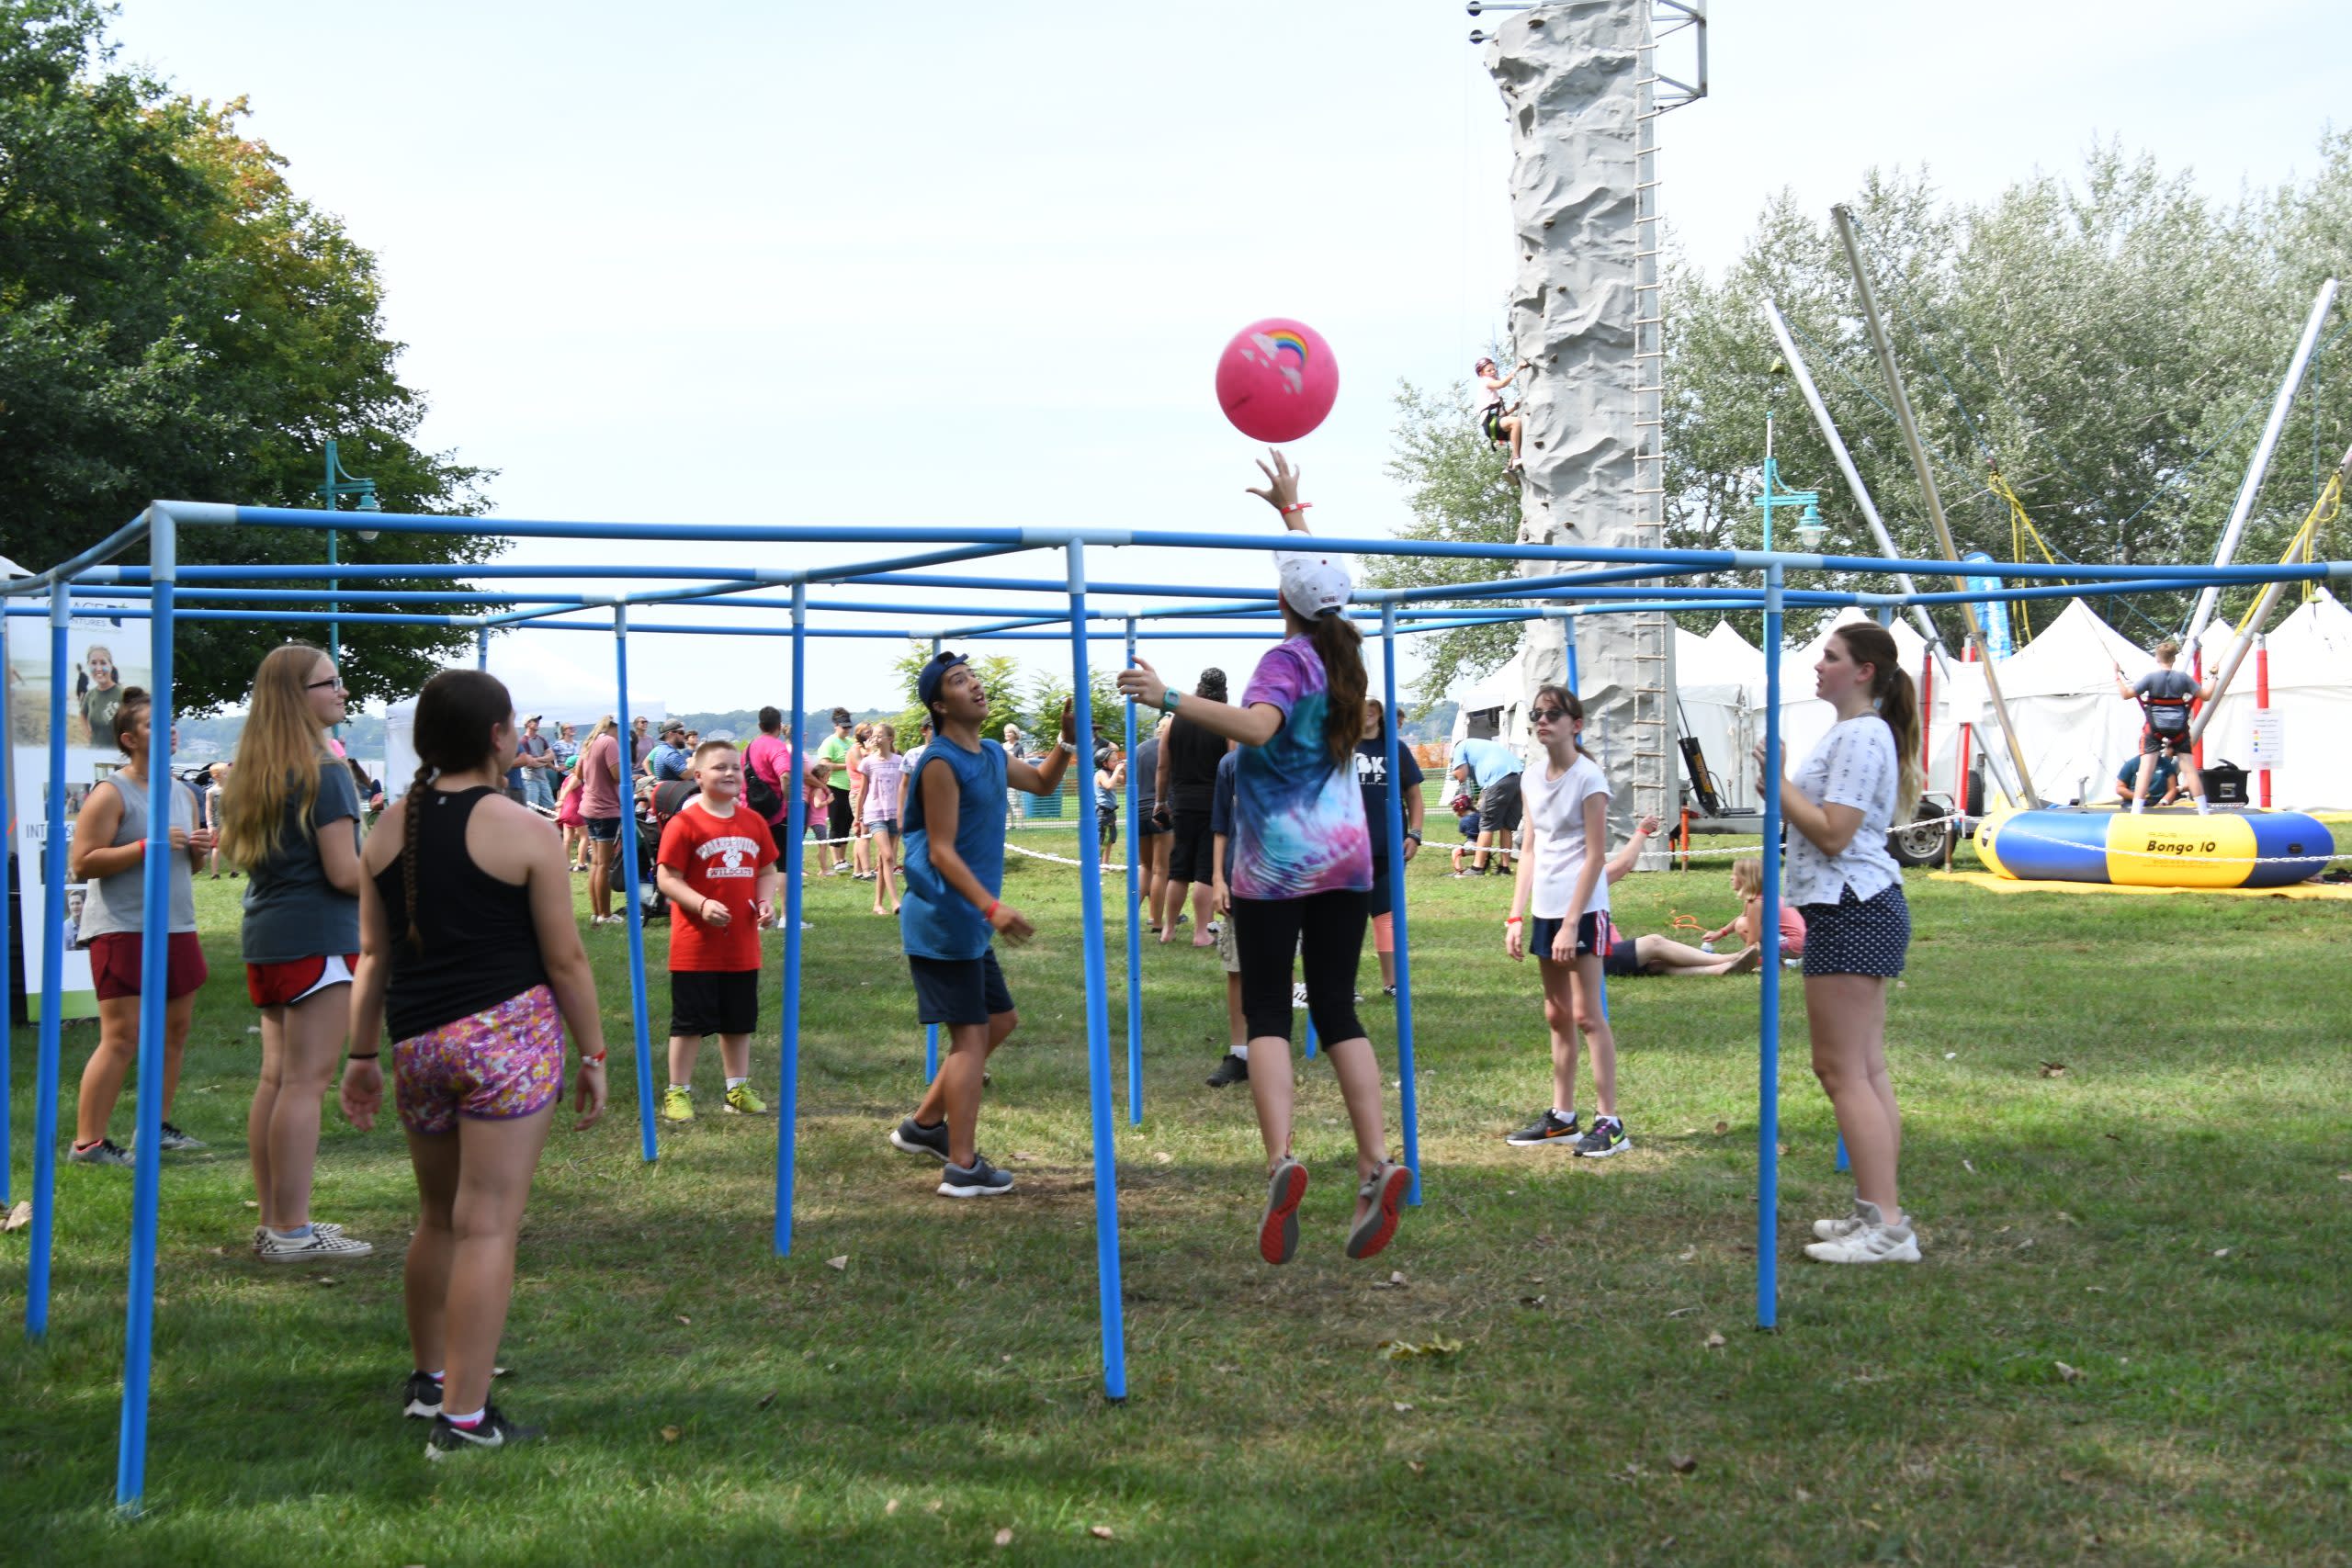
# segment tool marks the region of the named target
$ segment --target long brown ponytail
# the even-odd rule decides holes
[[[1872,622],[1855,622],[1840,626],[1835,632],[1853,662],[1872,666],[1874,672],[1871,689],[1879,713],[1892,733],[1898,761],[1898,795],[1894,820],[1900,822],[1909,820],[1926,783],[1920,761],[1920,715],[1916,685],[1902,665],[1894,641],[1885,628]]]
[[[494,750],[492,731],[514,716],[511,696],[502,681],[481,671],[444,670],[429,680],[418,696],[411,736],[420,761],[405,801],[401,861],[405,901],[404,938],[413,950],[423,945],[416,918],[418,893],[419,826],[423,811],[434,802],[431,782],[439,773],[462,773],[482,766]]]
[[[1361,653],[1362,633],[1344,615],[1334,612],[1315,616],[1310,625],[1308,636],[1325,671],[1328,706],[1324,737],[1334,764],[1348,765],[1363,733],[1363,709],[1369,682]]]

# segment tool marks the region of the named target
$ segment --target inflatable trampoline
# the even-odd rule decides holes
[[[2185,888],[2278,887],[2309,880],[2327,868],[2335,847],[2330,829],[2312,817],[2295,812],[2233,809],[2200,817],[2188,808],[2156,809],[2137,816],[2118,809],[2070,807],[1999,812],[1980,824],[1973,838],[1978,853],[1989,868],[2007,878]]]

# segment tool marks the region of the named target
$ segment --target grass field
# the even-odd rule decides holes
[[[397,1133],[356,1134],[330,1114],[316,1211],[378,1242],[377,1256],[326,1276],[252,1262],[242,1121],[257,1050],[236,961],[235,883],[198,885],[211,964],[176,1120],[214,1146],[165,1163],[148,1515],[111,1517],[128,1173],[61,1168],[55,1313],[48,1344],[0,1353],[0,1562],[184,1564],[1123,1562],[1487,1562],[1532,1551],[1604,1563],[2343,1563],[2352,1551],[2352,1065],[2345,904],[2263,898],[1995,897],[1913,873],[1913,965],[1892,1007],[1890,1055],[1907,1117],[1905,1187],[1928,1254],[1916,1269],[1828,1269],[1795,1253],[1805,1221],[1844,1209],[1827,1109],[1806,1071],[1799,987],[1786,998],[1781,1328],[1753,1331],[1755,982],[1638,980],[1611,991],[1631,1153],[1590,1163],[1499,1141],[1547,1092],[1535,976],[1501,955],[1501,883],[1446,880],[1433,854],[1413,874],[1427,1202],[1373,1266],[1342,1258],[1351,1147],[1328,1072],[1303,1076],[1300,1153],[1313,1172],[1301,1258],[1275,1271],[1254,1257],[1262,1166],[1244,1091],[1204,1088],[1225,1028],[1213,953],[1146,951],[1148,1121],[1120,1141],[1132,1397],[1115,1408],[1100,1398],[1075,871],[1016,860],[1006,894],[1038,919],[1040,941],[1004,958],[1024,1024],[998,1060],[981,1143],[1021,1183],[1001,1201],[955,1204],[882,1135],[920,1090],[921,1047],[891,924],[867,916],[863,885],[810,886],[796,1255],[771,1256],[774,1123],[712,1115],[718,1061],[706,1052],[703,1119],[639,1163],[620,931],[591,931],[615,1055],[613,1115],[587,1135],[558,1123],[526,1224],[499,1400],[552,1440],[467,1464],[427,1466],[422,1424],[400,1420],[399,1258],[414,1201]],[[1633,878],[1616,900],[1631,929],[1729,914],[1721,871]],[[27,1185],[34,1039],[15,1037],[17,1191]],[[0,1290],[21,1310],[25,1234],[0,1238]],[[1386,1058],[1388,1021],[1367,960],[1365,1013]],[[651,935],[656,1029],[667,1017],[661,932]],[[773,1091],[774,976],[758,1082]],[[67,1111],[89,1037],[67,1034]],[[1459,1348],[1385,1359],[1385,1341]]]

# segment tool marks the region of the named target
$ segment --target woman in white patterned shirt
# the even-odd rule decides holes
[[[1781,812],[1788,826],[1785,897],[1805,919],[1804,977],[1814,1068],[1833,1106],[1856,1178],[1857,1196],[1852,1215],[1816,1222],[1809,1256],[1831,1263],[1917,1261],[1918,1242],[1896,1199],[1901,1122],[1884,1057],[1887,981],[1902,972],[1910,925],[1898,867],[1884,845],[1888,829],[1916,804],[1920,787],[1917,695],[1887,631],[1875,624],[1855,622],[1832,632],[1816,669],[1816,694],[1836,709],[1838,721],[1792,777],[1779,781]]]

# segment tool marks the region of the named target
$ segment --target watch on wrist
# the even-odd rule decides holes
[[[1164,691],[1159,705],[1164,712],[1173,714],[1177,713],[1182,694],[1174,688],[1169,688]]]

